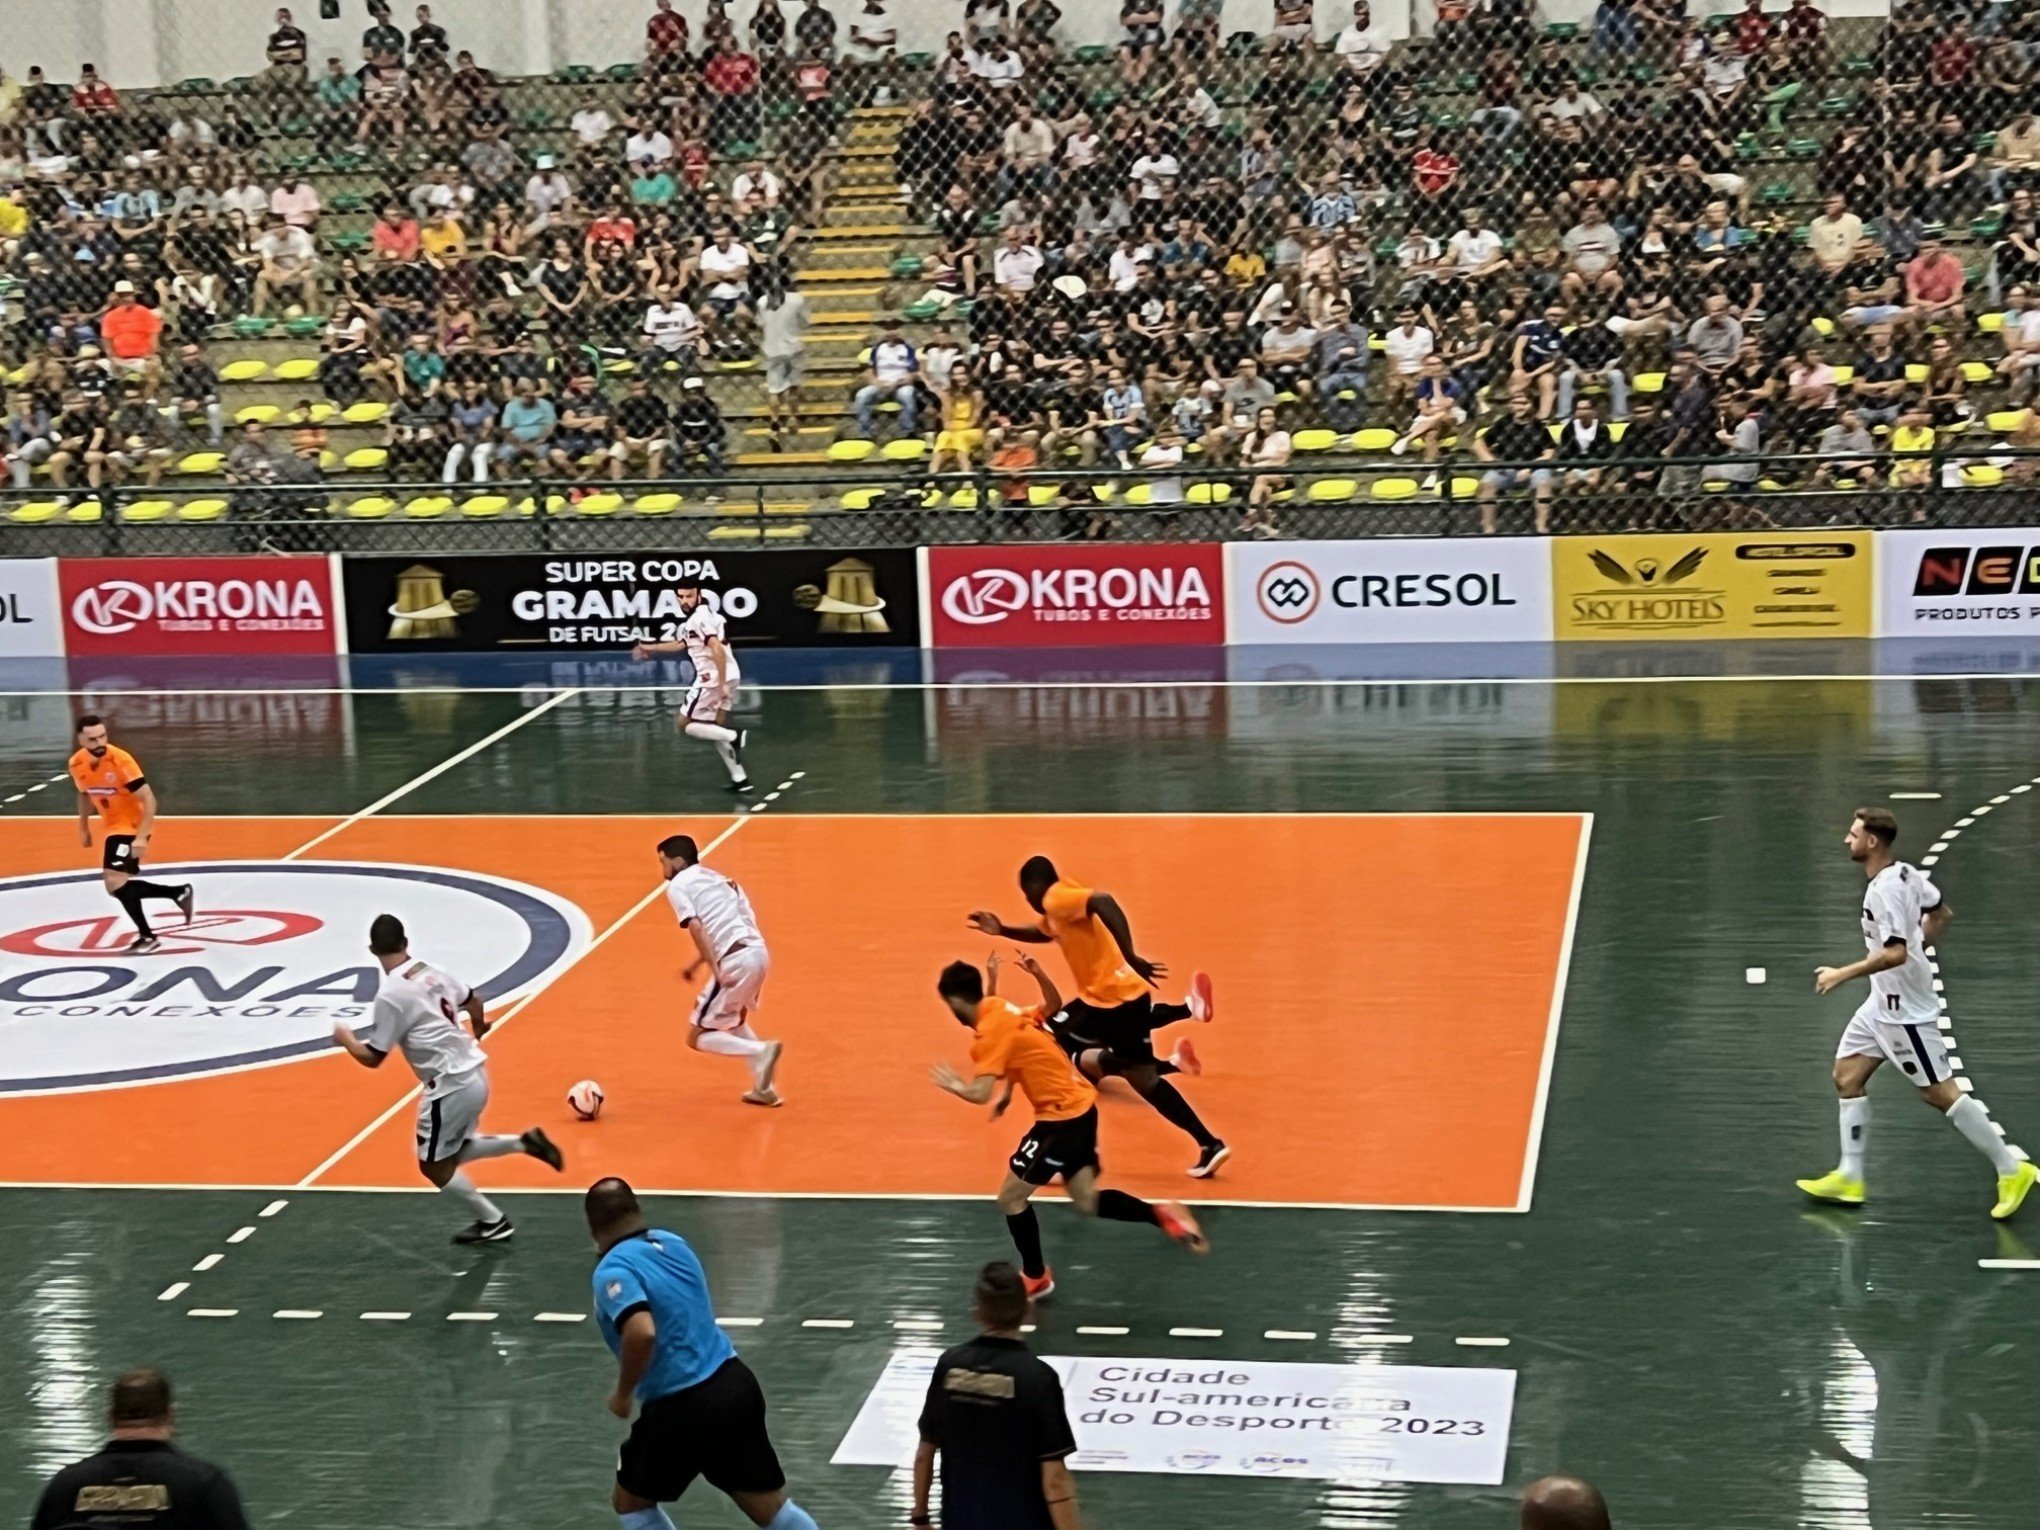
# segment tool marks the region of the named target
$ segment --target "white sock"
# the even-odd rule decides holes
[[[457,1170],[442,1190],[459,1201],[470,1210],[478,1221],[491,1224],[504,1220],[501,1210],[477,1189],[464,1171]]]
[[[1852,1098],[1845,1097],[1838,1100],[1841,1144],[1840,1172],[1848,1178],[1860,1180],[1864,1177],[1864,1157],[1871,1103],[1866,1095]]]
[[[489,1135],[472,1138],[457,1157],[461,1163],[517,1154],[523,1151],[521,1138],[513,1135]]]
[[[737,735],[734,730],[711,723],[691,721],[685,725],[683,730],[687,736],[721,745],[734,744]]]
[[[727,1033],[757,1045],[758,1051],[747,1060],[755,1085],[762,1087],[767,1052],[772,1043],[759,1037],[746,1021]]]
[[[753,1034],[748,1034],[748,1027],[743,1027],[741,1032],[733,1030],[702,1030],[696,1043],[701,1051],[742,1058],[750,1062],[763,1054],[767,1044]]]
[[[1997,1135],[1986,1109],[1974,1096],[1965,1095],[1945,1112],[1950,1123],[1980,1152],[1991,1161],[1997,1173],[2002,1176],[2016,1172],[2019,1160],[2005,1140]]]

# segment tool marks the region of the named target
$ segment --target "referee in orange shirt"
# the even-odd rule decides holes
[[[139,933],[127,949],[130,955],[148,954],[161,947],[144,911],[144,901],[153,898],[175,902],[187,923],[193,918],[194,890],[191,884],[172,885],[144,880],[138,874],[152,834],[156,813],[156,797],[139,764],[129,753],[111,744],[104,719],[92,713],[79,717],[76,733],[77,749],[68,762],[68,770],[78,793],[80,843],[90,848],[94,815],[104,823],[103,860],[106,891],[125,909]]]

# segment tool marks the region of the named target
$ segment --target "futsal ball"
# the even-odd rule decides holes
[[[571,1087],[566,1096],[566,1101],[574,1115],[582,1121],[592,1121],[600,1114],[605,1098],[601,1086],[593,1080],[582,1080]]]

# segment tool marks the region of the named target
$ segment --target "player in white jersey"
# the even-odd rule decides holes
[[[747,731],[728,727],[728,717],[735,703],[742,672],[728,642],[725,619],[705,601],[699,583],[687,582],[675,586],[676,597],[685,615],[678,641],[667,643],[639,643],[633,648],[633,659],[640,663],[657,654],[686,653],[695,673],[678,723],[683,734],[712,743],[730,775],[730,790],[743,795],[753,790],[742,758]]]
[[[1871,994],[1848,1023],[1831,1072],[1839,1097],[1841,1162],[1829,1175],[1795,1182],[1803,1192],[1821,1201],[1856,1207],[1865,1200],[1864,1153],[1869,1117],[1868,1080],[1880,1065],[1889,1060],[1919,1088],[1922,1099],[1943,1115],[1993,1166],[1999,1178],[1992,1216],[2001,1221],[2015,1214],[2040,1175],[1997,1131],[1980,1099],[1960,1089],[1938,1026],[1940,1007],[1926,948],[1937,945],[1954,915],[1926,873],[1893,857],[1897,820],[1887,809],[1863,808],[1856,812],[1844,842],[1853,860],[1863,867],[1869,881],[1861,912],[1867,956],[1846,966],[1815,968],[1815,992],[1825,994],[1861,976],[1870,978]]]
[[[746,894],[732,880],[700,864],[696,842],[689,836],[675,834],[657,846],[669,904],[682,927],[689,933],[710,978],[696,1002],[687,1044],[696,1050],[743,1058],[752,1075],[753,1087],[741,1097],[745,1102],[773,1108],[783,1103],[773,1084],[784,1043],[759,1038],[749,1024],[750,1013],[757,1008],[769,967],[769,953]]]
[[[372,921],[369,948],[384,970],[365,1037],[344,1024],[335,1027],[334,1041],[367,1068],[379,1067],[391,1052],[400,1050],[422,1086],[417,1115],[417,1155],[423,1177],[470,1209],[477,1220],[452,1238],[457,1244],[507,1241],[514,1229],[502,1211],[476,1188],[461,1166],[470,1161],[519,1154],[534,1157],[559,1172],[564,1156],[540,1128],[516,1136],[479,1134],[480,1118],[489,1098],[485,1056],[477,1042],[489,1027],[480,997],[463,982],[410,955],[402,921],[385,913]]]

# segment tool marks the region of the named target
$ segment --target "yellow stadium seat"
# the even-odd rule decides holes
[[[1608,427],[1610,439],[1617,442],[1621,441],[1627,429],[1628,421],[1617,421],[1610,423]]]
[[[277,380],[287,382],[306,382],[316,379],[320,363],[317,358],[295,358],[278,364],[271,375]]]
[[[242,383],[255,381],[266,375],[269,369],[267,363],[252,359],[244,359],[228,363],[221,368],[219,374],[221,381],[228,383]]]
[[[1479,488],[1479,479],[1470,477],[1454,477],[1450,483],[1451,495],[1455,500],[1472,499],[1477,496]]]
[[[826,451],[826,458],[833,463],[853,463],[865,461],[878,449],[876,443],[863,439],[846,439],[831,443]]]
[[[1033,507],[1039,507],[1051,504],[1058,498],[1059,492],[1055,486],[1043,484],[1030,484],[1027,492],[1028,504]]]
[[[503,513],[509,506],[508,497],[497,494],[482,494],[470,498],[461,504],[460,512],[463,517],[481,519],[494,517]]]
[[[919,437],[904,437],[887,442],[880,453],[885,460],[899,462],[921,461],[927,454],[927,443]]]
[[[1416,480],[1405,478],[1382,478],[1374,481],[1371,487],[1371,494],[1374,499],[1385,501],[1400,501],[1415,497],[1420,490]]]
[[[2004,471],[1999,467],[1988,464],[1975,464],[1964,467],[1962,475],[1965,486],[1975,488],[1988,488],[2001,486],[2005,480]]]
[[[761,528],[755,524],[732,524],[715,526],[708,531],[708,539],[713,542],[755,541],[759,539]]]
[[[887,492],[883,488],[869,487],[863,487],[846,491],[839,496],[841,507],[847,510],[859,511],[868,509]]]
[[[1661,372],[1644,372],[1636,375],[1632,381],[1632,391],[1644,394],[1660,394],[1664,389],[1666,381],[1666,374]]]
[[[73,524],[89,524],[101,522],[104,513],[101,503],[95,499],[86,499],[64,511],[63,520]]]
[[[176,517],[180,522],[200,523],[218,520],[226,514],[229,507],[225,500],[214,498],[187,501],[177,508]]]
[[[349,423],[358,424],[378,423],[388,415],[388,406],[380,401],[370,400],[362,400],[346,407],[342,412],[342,418]]]
[[[2005,314],[2001,311],[1983,313],[1978,316],[1977,325],[1979,332],[1989,334],[2000,334],[2004,326]]]
[[[2007,435],[2020,429],[2025,418],[2026,411],[2018,409],[1991,411],[1986,417],[1987,428],[1994,434]]]
[[[1360,486],[1357,480],[1349,478],[1316,479],[1307,486],[1306,497],[1311,502],[1344,502],[1352,500],[1359,494]]]
[[[1124,494],[1124,503],[1130,506],[1145,507],[1152,503],[1152,489],[1150,484],[1141,483],[1130,486]]]
[[[219,472],[224,465],[225,455],[219,452],[208,451],[188,454],[176,464],[176,471],[180,474],[194,476],[207,475]]]
[[[569,502],[564,494],[548,493],[544,497],[544,512],[549,515],[559,513],[568,507]],[[514,507],[515,513],[521,516],[534,516],[538,511],[533,499],[528,496],[517,501]]]
[[[384,447],[363,447],[348,451],[343,459],[344,469],[351,471],[371,471],[381,469],[387,465],[389,453]]]
[[[604,516],[613,514],[623,508],[625,502],[621,494],[604,491],[584,496],[575,507],[577,513],[587,516]]]
[[[1929,367],[1923,363],[1911,363],[1906,366],[1906,382],[1916,385],[1926,382],[1929,372]]]
[[[237,411],[234,418],[237,423],[244,425],[252,423],[266,425],[270,424],[277,420],[283,411],[279,406],[272,404],[259,404],[245,407]]]
[[[976,510],[980,505],[980,493],[974,486],[955,490],[948,498],[946,507],[957,510]]]
[[[443,516],[452,510],[454,502],[450,497],[442,495],[420,495],[404,503],[403,512],[408,519],[431,519]]]
[[[1337,433],[1328,429],[1311,428],[1295,432],[1291,437],[1294,451],[1306,453],[1318,453],[1333,450],[1339,439]]]
[[[1351,438],[1350,449],[1357,452],[1368,453],[1385,452],[1392,446],[1397,438],[1397,433],[1389,429],[1376,427],[1356,431]]]
[[[609,375],[628,376],[633,374],[638,370],[636,362],[628,358],[621,359],[606,359],[601,362],[602,373]]]
[[[1839,387],[1849,386],[1854,380],[1855,370],[1852,365],[1837,365],[1832,368],[1835,384]]]
[[[1966,382],[1972,385],[1981,385],[1989,382],[1995,374],[1994,369],[1989,363],[1979,360],[1964,360],[1961,365],[1961,370]]]
[[[641,496],[634,501],[632,508],[638,515],[669,515],[679,508],[682,501],[679,494],[668,492],[657,492]]]
[[[343,465],[340,454],[329,448],[322,448],[320,455],[320,464],[322,471],[330,473],[340,471]]]
[[[1231,485],[1220,483],[1193,483],[1187,490],[1186,499],[1188,503],[1201,505],[1224,504],[1232,498],[1233,493]]]
[[[174,509],[173,503],[167,500],[152,499],[133,502],[121,508],[120,518],[124,523],[149,524],[169,519]]]
[[[334,405],[326,401],[311,402],[306,418],[310,424],[322,425],[331,421],[339,411]]]
[[[59,515],[61,507],[57,503],[49,501],[41,501],[21,504],[9,512],[8,519],[12,524],[33,525],[45,523]]]
[[[1116,499],[1119,493],[1119,485],[1115,482],[1109,481],[1095,482],[1092,486],[1093,493],[1099,501],[1108,503]]]
[[[373,496],[352,501],[345,506],[343,512],[349,519],[376,520],[388,517],[396,508],[395,502],[387,497]]]
[[[1822,316],[1816,316],[1811,321],[1812,327],[1819,336],[1824,339],[1831,337],[1835,333],[1836,325],[1833,319]]]

